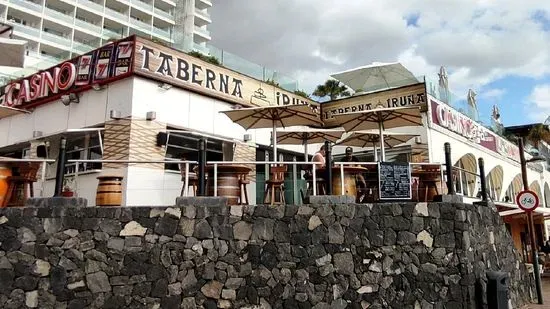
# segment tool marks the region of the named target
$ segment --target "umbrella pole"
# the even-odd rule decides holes
[[[378,156],[376,146],[376,142],[373,142],[373,147],[374,151],[373,149],[374,155],[374,161],[377,162],[378,162]]]
[[[304,145],[304,153],[305,159],[304,159],[305,161],[303,162],[307,162],[308,161],[307,152],[307,133],[304,133],[303,141]]]
[[[273,120],[273,130],[272,134],[273,138],[273,152],[274,156],[273,161],[276,162],[278,161],[277,154],[277,145],[276,128],[276,122],[277,121]]]
[[[380,143],[380,161],[383,162],[385,161],[385,155],[384,142],[383,127],[383,123],[381,119],[379,119],[379,125]]]

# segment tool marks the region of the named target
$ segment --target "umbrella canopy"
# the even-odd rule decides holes
[[[29,111],[15,108],[6,106],[0,105],[0,119],[8,117],[15,115],[21,114],[30,113]]]
[[[274,106],[236,109],[228,111],[220,112],[227,115],[233,122],[238,124],[247,130],[251,129],[268,128],[273,128],[273,139],[274,161],[277,161],[277,148],[276,127],[304,126],[322,126],[321,116],[313,110],[309,105],[285,105],[283,106]]]
[[[286,129],[277,131],[277,140],[279,144],[289,144],[291,145],[308,143],[313,144],[318,143],[322,143],[328,140],[329,141],[334,143],[340,139],[345,132],[344,128],[324,129],[320,128],[304,127],[293,127]]]
[[[387,108],[381,107],[370,110],[352,113],[338,115],[334,115],[340,124],[341,123],[345,130],[349,132],[352,131],[373,130],[378,128],[380,137],[381,157],[382,161],[385,160],[384,145],[384,137],[383,133],[384,129],[403,127],[410,126],[422,125],[422,118],[419,106],[407,106],[405,107]]]
[[[419,83],[418,79],[407,69],[400,63],[375,63],[373,64],[342,72],[332,74],[331,76],[352,89],[357,92],[368,92],[382,89],[400,87],[412,84]]]
[[[410,126],[422,125],[422,119],[420,109],[417,105],[412,107],[379,108],[358,112],[338,115],[335,115],[342,127],[347,131],[358,131],[380,129],[381,124],[385,130],[386,129]]]
[[[356,131],[351,134],[347,137],[341,141],[336,144],[339,145],[352,146],[359,147],[369,147],[379,142],[380,140],[380,136],[378,131]],[[407,142],[413,138],[419,136],[412,134],[402,133],[384,132],[384,145],[391,148],[396,146]]]

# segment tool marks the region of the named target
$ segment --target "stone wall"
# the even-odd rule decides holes
[[[510,238],[497,213],[491,207],[440,203],[399,204],[280,206],[240,206],[224,207],[204,206],[177,208],[149,207],[107,208],[96,207],[16,208],[0,209],[0,308],[341,308],[482,308],[486,269],[503,269],[511,275],[511,301],[514,309],[530,300],[531,283],[523,265],[519,263]]]

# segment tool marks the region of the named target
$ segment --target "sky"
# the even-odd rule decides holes
[[[426,75],[437,81],[440,66],[444,66],[448,72],[449,86],[452,92],[463,98],[471,87],[477,94],[477,103],[481,120],[490,119],[492,106],[498,104],[503,125],[515,125],[544,121],[550,114],[550,1],[543,0],[306,0],[214,0],[210,11],[213,23],[209,27],[212,38],[212,45],[297,79],[301,89],[310,93],[333,73],[377,62],[399,62],[416,75]]]

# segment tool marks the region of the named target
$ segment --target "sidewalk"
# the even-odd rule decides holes
[[[547,278],[542,278],[542,286],[543,298],[544,304],[542,305],[535,304],[529,305],[524,308],[529,309],[550,309],[550,278],[546,277]]]

